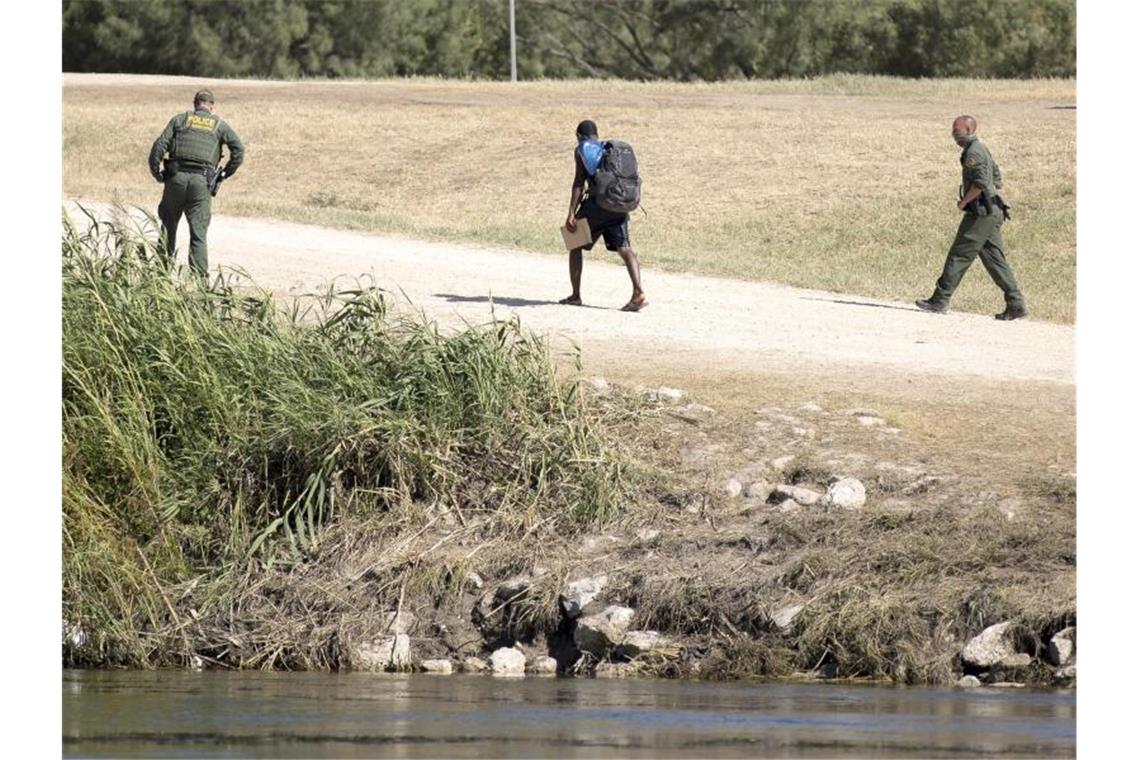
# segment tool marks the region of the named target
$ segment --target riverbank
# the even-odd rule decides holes
[[[1010,477],[977,466],[973,455],[932,445],[914,410],[852,407],[806,387],[754,404],[755,394],[707,398],[694,389],[647,387],[582,374],[571,357],[558,366],[544,342],[505,322],[447,336],[390,317],[377,293],[360,291],[300,305],[274,302],[245,283],[205,290],[136,268],[77,269],[64,276],[65,463],[64,663],[81,666],[307,669],[413,669],[441,659],[455,672],[518,645],[524,666],[575,674],[727,678],[816,676],[949,684],[968,674],[992,683],[1054,683],[1065,664],[1049,652],[1054,635],[1075,624],[1075,485],[1069,460],[1031,466]],[[995,662],[962,656],[972,638],[1005,621]],[[148,250],[117,245],[112,262],[146,256]],[[71,240],[72,263],[88,261],[79,238]]]

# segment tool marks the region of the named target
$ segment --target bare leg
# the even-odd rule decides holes
[[[618,253],[625,265],[633,287],[633,294],[631,298],[631,302],[636,302],[640,300],[644,297],[644,291],[640,279],[640,273],[638,260],[632,248],[626,246],[619,249]]]
[[[561,300],[560,303],[574,305],[581,304],[580,287],[581,277],[583,265],[583,253],[580,247],[569,252],[569,270],[572,289],[571,295],[566,298]]]

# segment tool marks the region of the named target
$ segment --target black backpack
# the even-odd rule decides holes
[[[617,213],[630,213],[638,207],[640,200],[641,181],[638,171],[638,164],[632,148],[628,143],[616,140],[608,140],[604,142],[605,150],[598,168],[595,174],[592,194],[601,208]]]

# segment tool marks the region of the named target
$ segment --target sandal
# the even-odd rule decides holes
[[[564,305],[569,305],[578,306],[582,305],[582,301],[580,297],[568,296],[564,298],[559,300],[557,304]]]
[[[636,300],[632,299],[619,309],[624,312],[637,312],[649,305],[646,298],[643,296]]]

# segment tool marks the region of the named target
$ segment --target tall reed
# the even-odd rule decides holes
[[[178,648],[186,611],[179,606],[178,590],[200,581],[216,583],[261,563],[298,560],[318,547],[324,526],[346,514],[384,514],[417,526],[428,511],[448,510],[459,521],[482,520],[489,535],[520,536],[542,520],[568,533],[615,516],[627,490],[627,467],[599,433],[599,418],[575,381],[558,378],[547,344],[512,321],[497,321],[445,335],[432,324],[389,314],[384,293],[364,283],[352,290],[332,290],[281,305],[238,272],[205,284],[166,263],[150,224],[134,228],[91,218],[81,228],[65,219],[62,241],[63,297],[63,614],[71,661],[146,663],[157,648]]]

